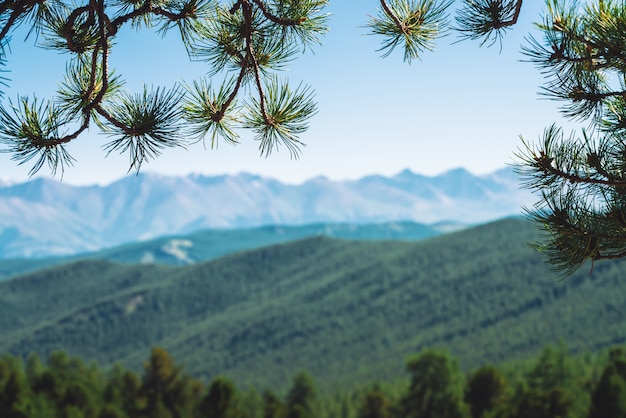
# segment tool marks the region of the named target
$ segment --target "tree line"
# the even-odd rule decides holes
[[[329,393],[318,389],[312,376],[306,370],[296,374],[284,394],[269,389],[259,393],[256,388],[239,389],[232,380],[222,376],[214,377],[207,385],[187,374],[164,348],[154,347],[140,374],[117,363],[107,370],[61,351],[53,352],[44,363],[37,354],[32,354],[25,360],[7,354],[0,358],[0,416],[6,418],[93,418],[335,418],[623,418],[626,414],[626,347],[614,347],[604,354],[571,356],[565,345],[547,346],[536,358],[495,366],[489,364],[464,374],[456,360],[445,350],[427,349],[409,359],[406,364],[408,378],[393,382],[365,382],[358,388],[343,392]]]

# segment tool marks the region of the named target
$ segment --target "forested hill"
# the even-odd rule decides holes
[[[253,228],[233,229],[213,229],[203,230],[188,234],[181,234],[169,236],[117,246],[99,251],[75,255],[44,258],[30,258],[0,259],[0,279],[49,267],[89,258],[116,261],[126,263],[152,263],[172,265],[186,265],[210,260],[227,254],[314,236],[324,236],[363,240],[381,240],[386,239],[416,241],[452,231],[463,229],[466,225],[453,222],[445,222],[429,225],[405,221],[407,222],[389,222],[373,224],[325,223],[291,226],[273,225]]]
[[[137,369],[153,344],[167,348],[190,373],[202,378],[223,374],[244,385],[283,387],[297,370],[308,369],[325,385],[349,387],[362,379],[381,379],[403,375],[406,356],[428,346],[448,347],[465,367],[534,355],[545,344],[562,338],[576,351],[597,349],[626,342],[626,264],[618,262],[597,263],[592,274],[586,269],[564,280],[554,275],[527,243],[537,238],[534,226],[520,219],[509,219],[419,242],[362,242],[318,237],[227,256],[211,262],[185,267],[166,267],[151,265],[121,265],[106,261],[85,261],[27,275],[0,283],[0,351],[24,355],[34,350],[43,355],[56,348],[107,364],[117,359]]]

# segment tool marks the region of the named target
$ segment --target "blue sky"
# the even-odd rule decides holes
[[[315,89],[319,112],[310,122],[310,129],[300,138],[307,144],[300,159],[293,161],[285,148],[265,158],[259,156],[258,145],[246,131],[242,132],[242,143],[234,147],[222,142],[216,150],[197,144],[185,149],[166,150],[161,157],[144,166],[143,170],[173,175],[184,175],[192,172],[210,175],[228,173],[249,172],[275,178],[288,183],[297,183],[322,175],[335,180],[354,179],[370,174],[394,175],[403,169],[434,176],[451,168],[464,167],[477,175],[492,172],[514,161],[514,152],[521,146],[520,135],[536,141],[546,126],[554,122],[566,124],[557,111],[559,103],[543,99],[538,94],[542,78],[537,68],[523,60],[520,48],[529,32],[535,32],[532,23],[540,19],[543,2],[525,2],[519,24],[506,36],[502,47],[480,47],[478,42],[458,41],[455,32],[437,41],[436,52],[427,52],[410,65],[402,61],[401,50],[382,60],[377,50],[381,39],[367,34],[366,24],[370,15],[376,15],[379,2],[375,0],[332,0],[327,12],[332,13],[329,33],[322,39],[323,44],[292,63],[285,74],[295,86],[301,81]],[[143,85],[168,86],[180,81],[189,82],[208,71],[204,64],[189,61],[175,32],[165,38],[144,29],[139,32],[129,30],[119,36],[111,55],[111,64],[126,81],[126,89],[139,92]],[[43,98],[53,94],[56,83],[62,80],[67,55],[33,47],[33,39],[23,40],[23,33],[14,35],[8,64],[10,84],[4,99],[33,94]],[[78,162],[65,170],[63,181],[73,184],[105,184],[126,175],[129,157],[112,155],[105,159],[102,145],[108,141],[94,128],[69,145],[68,149]],[[0,154],[0,177],[20,181],[28,179],[29,165],[19,166],[5,154]],[[50,176],[49,170],[44,167],[37,176]]]

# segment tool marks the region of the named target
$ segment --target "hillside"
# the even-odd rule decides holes
[[[363,240],[390,240],[417,241],[452,231],[462,229],[466,226],[456,223],[441,223],[428,225],[411,222],[388,222],[379,224],[315,224],[296,226],[266,226],[254,228],[203,230],[189,234],[161,237],[155,239],[122,245],[98,251],[69,256],[34,258],[0,259],[0,279],[66,263],[87,259],[107,260],[125,263],[147,264],[151,263],[171,265],[186,265],[211,260],[228,254],[308,237],[321,236]]]
[[[363,224],[408,221],[426,224],[448,221],[476,224],[520,213],[520,208],[535,201],[528,190],[520,190],[518,180],[510,167],[488,175],[476,176],[462,169],[453,170],[434,177],[423,176],[406,170],[392,177],[368,176],[354,181],[334,181],[320,177],[295,185],[249,174],[214,176],[193,175],[177,177],[143,173],[126,177],[108,185],[76,186],[41,178],[18,184],[0,184],[0,258],[63,256],[95,251],[127,243],[148,240],[163,236],[182,235],[205,229],[237,229],[273,225],[302,225],[318,223],[340,223]]]
[[[593,274],[584,270],[566,279],[557,278],[526,243],[535,239],[535,229],[524,220],[509,219],[419,242],[358,242],[320,237],[230,255],[211,262],[184,267],[130,266],[104,261],[84,261],[34,273],[0,283],[0,350],[22,355],[34,350],[44,354],[59,347],[106,365],[116,359],[138,369],[151,345],[164,345],[194,375],[205,378],[225,373],[241,385],[284,387],[296,371],[306,368],[326,385],[348,387],[363,379],[371,380],[403,375],[406,356],[428,346],[447,346],[465,367],[534,355],[544,344],[563,338],[574,351],[593,350],[626,342],[626,265],[616,262],[596,264]]]

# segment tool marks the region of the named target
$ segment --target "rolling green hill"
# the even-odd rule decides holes
[[[317,237],[230,255],[210,262],[183,267],[117,264],[109,261],[82,261],[0,282],[0,351],[23,355],[35,350],[43,355],[58,348],[106,364],[118,359],[130,367],[139,367],[150,346],[163,345],[194,375],[205,378],[225,373],[241,385],[284,387],[296,371],[306,369],[330,387],[349,387],[366,380],[391,378],[403,375],[406,356],[427,346],[447,347],[467,369],[481,364],[529,357],[547,343],[563,338],[574,351],[594,350],[626,342],[626,264],[618,262],[597,263],[592,275],[586,269],[564,280],[554,275],[527,243],[537,237],[532,225],[520,219],[509,219],[419,242],[365,242]]]
[[[0,259],[0,279],[27,273],[40,269],[86,259],[99,259],[127,263],[152,263],[172,265],[186,265],[210,260],[232,253],[313,236],[323,236],[363,240],[392,240],[418,241],[465,227],[459,223],[441,223],[429,225],[412,222],[388,222],[376,224],[323,223],[297,226],[270,226],[242,229],[220,229],[199,231],[186,235],[168,236],[146,241],[131,243],[95,252],[70,256],[28,259]]]

